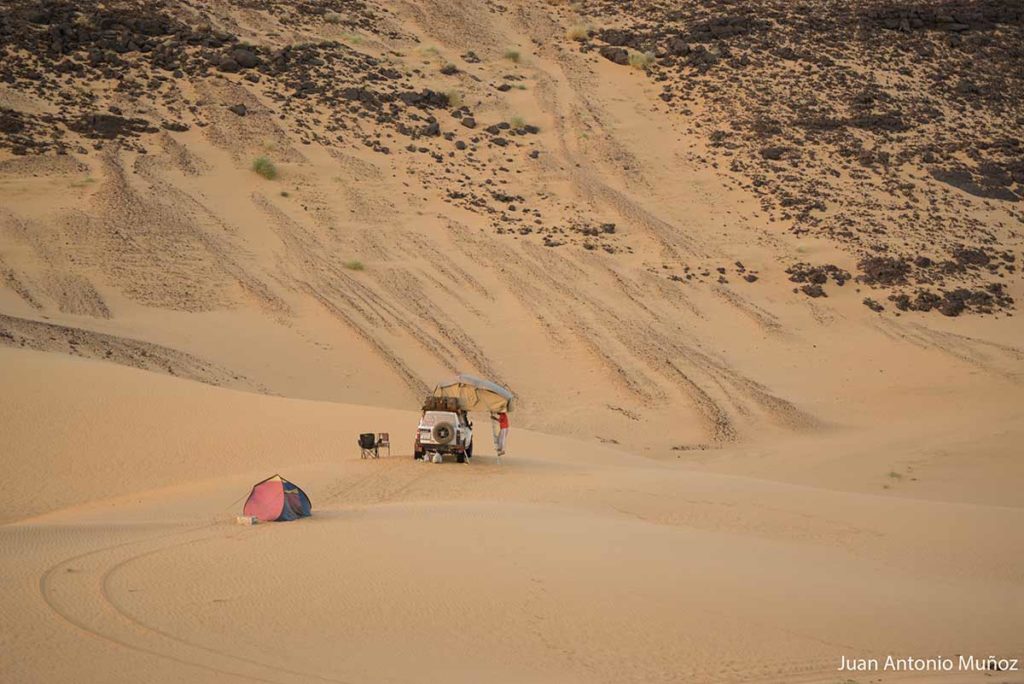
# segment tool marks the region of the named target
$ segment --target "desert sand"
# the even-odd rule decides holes
[[[1022,114],[984,88],[973,111],[947,92],[907,91],[898,53],[877,79],[880,103],[918,96],[951,114],[914,128],[912,107],[902,112],[909,134],[852,126],[850,135],[885,163],[851,170],[822,138],[782,144],[778,158],[746,134],[733,89],[755,87],[724,72],[727,52],[676,48],[608,4],[454,2],[282,3],[277,2],[143,3],[36,14],[37,3],[1,3],[4,82],[0,83],[0,496],[0,680],[14,682],[889,682],[1024,682],[1024,672],[837,672],[841,658],[1024,658],[1024,324],[1013,301],[1022,301],[1020,179],[999,170]],[[471,465],[414,462],[411,445],[422,397],[436,382],[462,370],[491,378],[517,393],[508,457],[496,462],[486,415],[476,415],[479,442]],[[278,472],[310,494],[314,516],[291,523],[235,524],[250,486]],[[989,60],[1022,33],[1019,13],[1002,18],[891,29],[944,47],[950,29]],[[990,132],[994,158],[916,145],[958,125],[969,140]],[[658,39],[658,63],[639,69],[616,63],[613,49]],[[355,437],[363,431],[390,432],[392,453],[361,461]],[[827,202],[822,215],[784,208],[793,188]],[[110,37],[82,29],[102,22],[127,28],[123,44],[88,52]],[[758,71],[768,84],[791,83],[795,65]],[[735,60],[751,27],[735,22]],[[1008,69],[1006,93],[1018,93],[1020,75]],[[273,175],[253,172],[258,157],[274,163]],[[852,221],[884,228],[839,234]]]

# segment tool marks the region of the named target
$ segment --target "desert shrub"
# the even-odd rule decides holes
[[[509,49],[504,53],[504,57],[509,60],[518,64],[521,60],[521,55],[519,51],[513,49]]]
[[[464,101],[462,93],[456,90],[448,90],[443,93],[448,98],[449,107],[453,109],[458,109],[463,105]]]
[[[261,176],[269,180],[272,180],[276,178],[278,174],[276,167],[271,160],[266,157],[262,156],[255,159],[252,165],[252,170]]]
[[[638,52],[630,52],[628,59],[629,65],[634,68],[645,70],[649,68],[653,63],[655,59],[655,55],[651,52],[640,53]]]
[[[568,29],[566,33],[567,37],[571,40],[579,41],[583,41],[589,38],[593,30],[591,26],[584,24],[576,24]]]
[[[333,24],[338,24],[342,23],[343,19],[342,15],[337,12],[331,11],[326,11],[323,16],[325,22]]]
[[[519,116],[513,116],[509,122],[512,129],[518,130],[523,128],[526,126],[526,122],[523,117]]]
[[[343,263],[346,269],[357,271],[361,271],[365,270],[365,265],[361,261],[357,260],[350,260]]]

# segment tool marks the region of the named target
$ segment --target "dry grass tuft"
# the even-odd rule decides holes
[[[587,40],[594,32],[593,28],[589,25],[583,24],[577,24],[566,30],[566,35],[570,40],[581,41]]]
[[[277,177],[278,173],[276,167],[271,160],[264,156],[262,156],[255,159],[252,165],[252,170],[266,179],[273,180]]]
[[[654,52],[647,52],[643,53],[635,52],[630,52],[628,59],[629,65],[634,68],[645,70],[649,68],[654,63],[655,57]]]

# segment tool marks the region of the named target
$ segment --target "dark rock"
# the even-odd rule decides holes
[[[1019,196],[1008,188],[993,184],[978,182],[970,171],[962,167],[947,169],[931,169],[930,173],[936,180],[948,184],[972,195],[984,198],[1015,202],[1020,200]]]
[[[963,297],[958,294],[961,291],[956,291],[952,293],[946,293],[938,307],[939,312],[948,317],[954,317],[958,316],[965,310],[966,306]]]
[[[246,116],[248,111],[246,105],[242,104],[236,104],[228,107],[227,109],[238,116],[242,117]]]
[[[906,277],[910,270],[909,264],[905,260],[888,257],[877,256],[864,258],[858,264],[858,268],[862,271],[862,275],[858,276],[858,281],[871,285],[892,286],[906,283]]]
[[[806,263],[799,263],[791,266],[784,271],[790,276],[790,282],[805,283],[813,285],[825,285],[830,278],[841,287],[850,277],[850,273],[832,264],[827,264],[816,266]]]
[[[14,134],[22,132],[25,128],[22,114],[10,109],[0,109],[0,133]]]
[[[953,257],[959,265],[966,267],[980,267],[987,266],[991,260],[989,256],[983,249],[960,246],[953,250]]]
[[[807,296],[814,298],[825,297],[827,296],[820,284],[805,284],[799,289]]]
[[[610,46],[606,46],[599,49],[599,54],[606,59],[620,65],[624,65],[628,64],[628,52],[625,48]]]
[[[910,304],[910,308],[916,311],[927,312],[939,305],[942,300],[939,296],[929,291],[919,291],[916,296]]]
[[[467,128],[474,129],[477,125],[477,123],[473,117],[469,116],[464,116],[461,120],[461,124]]]
[[[152,133],[158,130],[143,119],[135,118],[130,119],[110,114],[88,114],[67,124],[69,129],[88,138],[97,139],[112,139],[135,136],[141,133]]]
[[[863,304],[873,311],[878,312],[884,311],[884,306],[878,302],[873,299],[869,298],[864,298]]]
[[[260,61],[256,53],[250,49],[246,48],[237,48],[230,53],[231,57],[241,68],[247,69],[254,68],[259,65]]]
[[[669,55],[676,56],[684,56],[690,54],[690,46],[686,41],[679,37],[674,37],[669,39],[666,48]]]

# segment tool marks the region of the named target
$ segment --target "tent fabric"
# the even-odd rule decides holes
[[[467,411],[511,412],[514,396],[508,389],[490,381],[467,374],[460,374],[448,381],[440,383],[434,389],[433,396],[440,397],[454,397],[458,399],[460,408]]]
[[[311,515],[311,503],[307,495],[297,486],[278,475],[275,475],[254,485],[243,509],[243,515],[252,516],[263,522],[274,521],[288,521]]]

